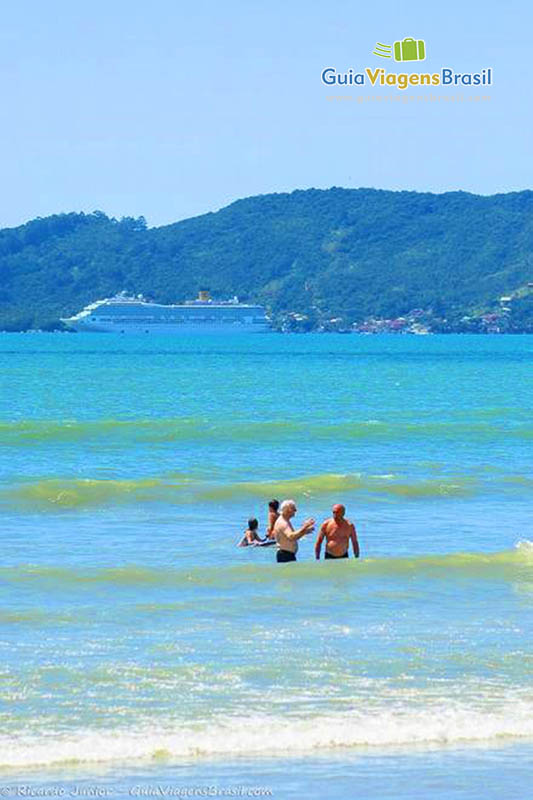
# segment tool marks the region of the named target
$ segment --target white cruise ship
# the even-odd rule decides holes
[[[228,301],[213,301],[207,291],[200,291],[197,299],[174,305],[163,305],[147,301],[141,294],[135,297],[122,292],[113,297],[96,301],[88,305],[76,315],[61,320],[68,328],[80,332],[96,332],[134,334],[200,334],[263,333],[272,330],[263,306],[240,303],[236,297]]]

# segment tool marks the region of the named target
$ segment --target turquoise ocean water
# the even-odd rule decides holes
[[[100,787],[109,796],[153,796],[157,784],[174,796],[187,787],[210,787],[212,796],[265,789],[274,797],[465,798],[527,796],[533,737],[532,656],[533,545],[532,541],[533,341],[531,337],[274,335],[194,339],[46,334],[0,335],[0,539],[0,785],[15,793],[24,783],[50,789],[60,784],[74,794]],[[332,503],[343,501],[358,530],[363,559],[333,563],[313,560],[314,536],[301,540],[298,564],[276,565],[274,550],[235,547],[249,516],[257,516],[264,532],[268,499],[294,497],[300,515],[326,519]]]

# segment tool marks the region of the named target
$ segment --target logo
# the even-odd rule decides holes
[[[402,40],[395,41],[393,46],[377,42],[372,54],[384,58],[391,58],[394,53],[394,60],[398,62],[411,61],[424,61],[426,57],[425,41],[407,37]]]
[[[443,66],[431,72],[389,71],[382,67],[368,67],[362,68],[351,67],[347,70],[339,71],[334,67],[326,67],[321,74],[322,84],[329,86],[369,86],[373,88],[394,86],[401,92],[413,87],[444,87],[473,86],[484,87],[493,85],[493,67],[483,67],[476,72],[458,72],[449,66]],[[407,37],[396,41],[391,45],[377,41],[372,54],[384,59],[392,59],[396,62],[420,62],[426,60],[426,40]],[[410,69],[407,64],[404,70]]]

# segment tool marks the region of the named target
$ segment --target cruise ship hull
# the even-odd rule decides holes
[[[89,322],[64,320],[66,326],[71,330],[81,333],[103,333],[144,335],[148,334],[157,335],[213,335],[244,334],[269,333],[272,329],[268,323],[243,324],[193,324],[189,323],[179,324],[166,323],[130,325],[121,326],[114,324],[108,324],[96,322]]]

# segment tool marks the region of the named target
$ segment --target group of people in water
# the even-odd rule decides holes
[[[262,539],[259,535],[259,524],[256,518],[248,519],[248,526],[238,546],[267,546],[277,544],[277,563],[296,561],[296,554],[298,550],[298,540],[314,531],[316,522],[312,517],[304,521],[300,528],[295,530],[292,520],[297,511],[295,500],[287,499],[280,503],[274,499],[268,503],[268,519],[266,535]],[[341,559],[349,557],[349,544],[352,543],[354,557],[359,559],[360,551],[355,525],[345,517],[346,509],[341,503],[332,506],[332,515],[322,523],[315,544],[315,558],[320,560],[322,543],[325,542],[324,559]]]

